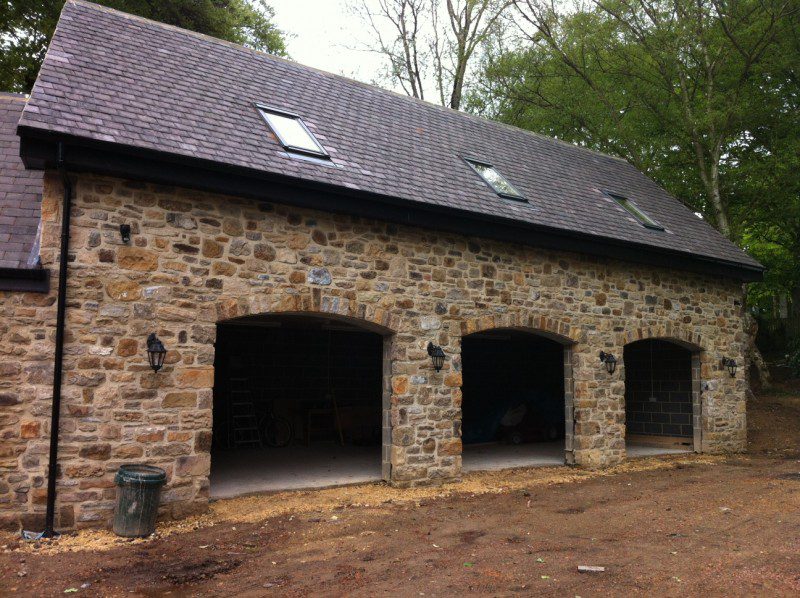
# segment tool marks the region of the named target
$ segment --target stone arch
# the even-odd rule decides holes
[[[296,314],[317,315],[334,319],[344,319],[385,336],[392,335],[399,331],[401,323],[398,315],[375,304],[370,304],[339,296],[322,295],[317,288],[308,293],[277,296],[271,295],[258,295],[239,298],[224,299],[216,304],[216,322],[221,322],[251,316],[275,316]]]
[[[392,347],[401,324],[399,316],[375,304],[370,304],[339,296],[325,295],[313,288],[309,293],[286,295],[261,295],[224,299],[214,304],[216,325],[232,322],[257,322],[259,318],[275,318],[296,316],[317,317],[345,323],[383,337],[382,360],[381,468],[383,481],[393,482],[392,461],[392,375]]]
[[[475,333],[499,329],[509,329],[527,332],[548,338],[566,346],[576,344],[584,340],[585,334],[580,328],[565,322],[543,316],[529,315],[515,313],[491,314],[461,321],[461,337]]]
[[[248,322],[258,322],[273,319],[297,317],[314,318],[336,322],[340,322],[359,329],[377,334],[383,337],[388,337],[394,335],[395,331],[383,325],[374,322],[368,319],[329,313],[322,311],[281,311],[277,312],[260,313],[245,315],[218,321],[217,324],[226,324],[230,323],[245,324]]]
[[[621,333],[618,342],[619,346],[624,346],[642,340],[658,339],[674,343],[694,353],[701,353],[705,351],[704,345],[704,340],[700,334],[687,327],[680,326],[670,322],[663,324],[634,328]]]
[[[461,338],[484,332],[510,330],[541,337],[559,344],[563,349],[563,383],[565,423],[564,452],[564,462],[569,465],[575,465],[574,440],[575,426],[574,391],[574,346],[586,338],[584,331],[567,323],[543,316],[513,314],[492,314],[461,321]]]
[[[623,349],[628,346],[642,341],[653,340],[666,341],[690,352],[691,358],[692,446],[695,452],[702,452],[703,408],[702,385],[702,363],[710,358],[704,346],[704,339],[699,333],[687,327],[681,326],[671,322],[662,324],[640,327],[621,333],[619,340],[619,346]],[[626,404],[626,418],[628,417]],[[623,369],[625,364],[623,358]]]

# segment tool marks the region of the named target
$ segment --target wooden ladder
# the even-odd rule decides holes
[[[262,445],[255,408],[246,378],[234,378],[230,379],[231,388],[229,395],[230,416],[229,421],[230,437],[235,448],[246,447],[261,447]]]

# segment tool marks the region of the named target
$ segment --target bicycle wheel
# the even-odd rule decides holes
[[[278,417],[271,417],[265,422],[263,430],[265,444],[271,447],[284,447],[289,445],[292,439],[293,433],[292,427],[289,421]]]

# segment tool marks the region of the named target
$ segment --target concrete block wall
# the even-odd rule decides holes
[[[625,348],[626,379],[625,384],[627,434],[636,434],[693,438],[692,365],[692,352],[669,341],[652,340],[632,344]]]

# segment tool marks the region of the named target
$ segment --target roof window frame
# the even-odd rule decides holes
[[[332,160],[330,155],[306,124],[300,115],[289,111],[272,107],[268,105],[256,102],[254,104],[259,114],[274,135],[285,151],[306,157],[311,157],[328,161]],[[306,133],[311,141],[320,149],[316,152],[307,148],[300,147],[289,144],[269,121],[268,114],[272,114],[282,117],[296,120]]]
[[[627,196],[617,192],[608,190],[603,190],[603,194],[609,198],[627,214],[632,217],[640,224],[644,227],[650,230],[661,231],[666,231],[665,227],[648,213],[644,210],[635,202]],[[627,208],[625,203],[629,204],[633,210]],[[640,215],[644,217],[644,220]]]
[[[463,160],[470,168],[490,189],[500,197],[516,201],[527,203],[528,200],[517,188],[499,169],[489,162],[469,156],[461,156]],[[474,165],[483,166],[492,169],[513,189],[518,193],[516,194],[511,194],[498,191],[494,186]]]

